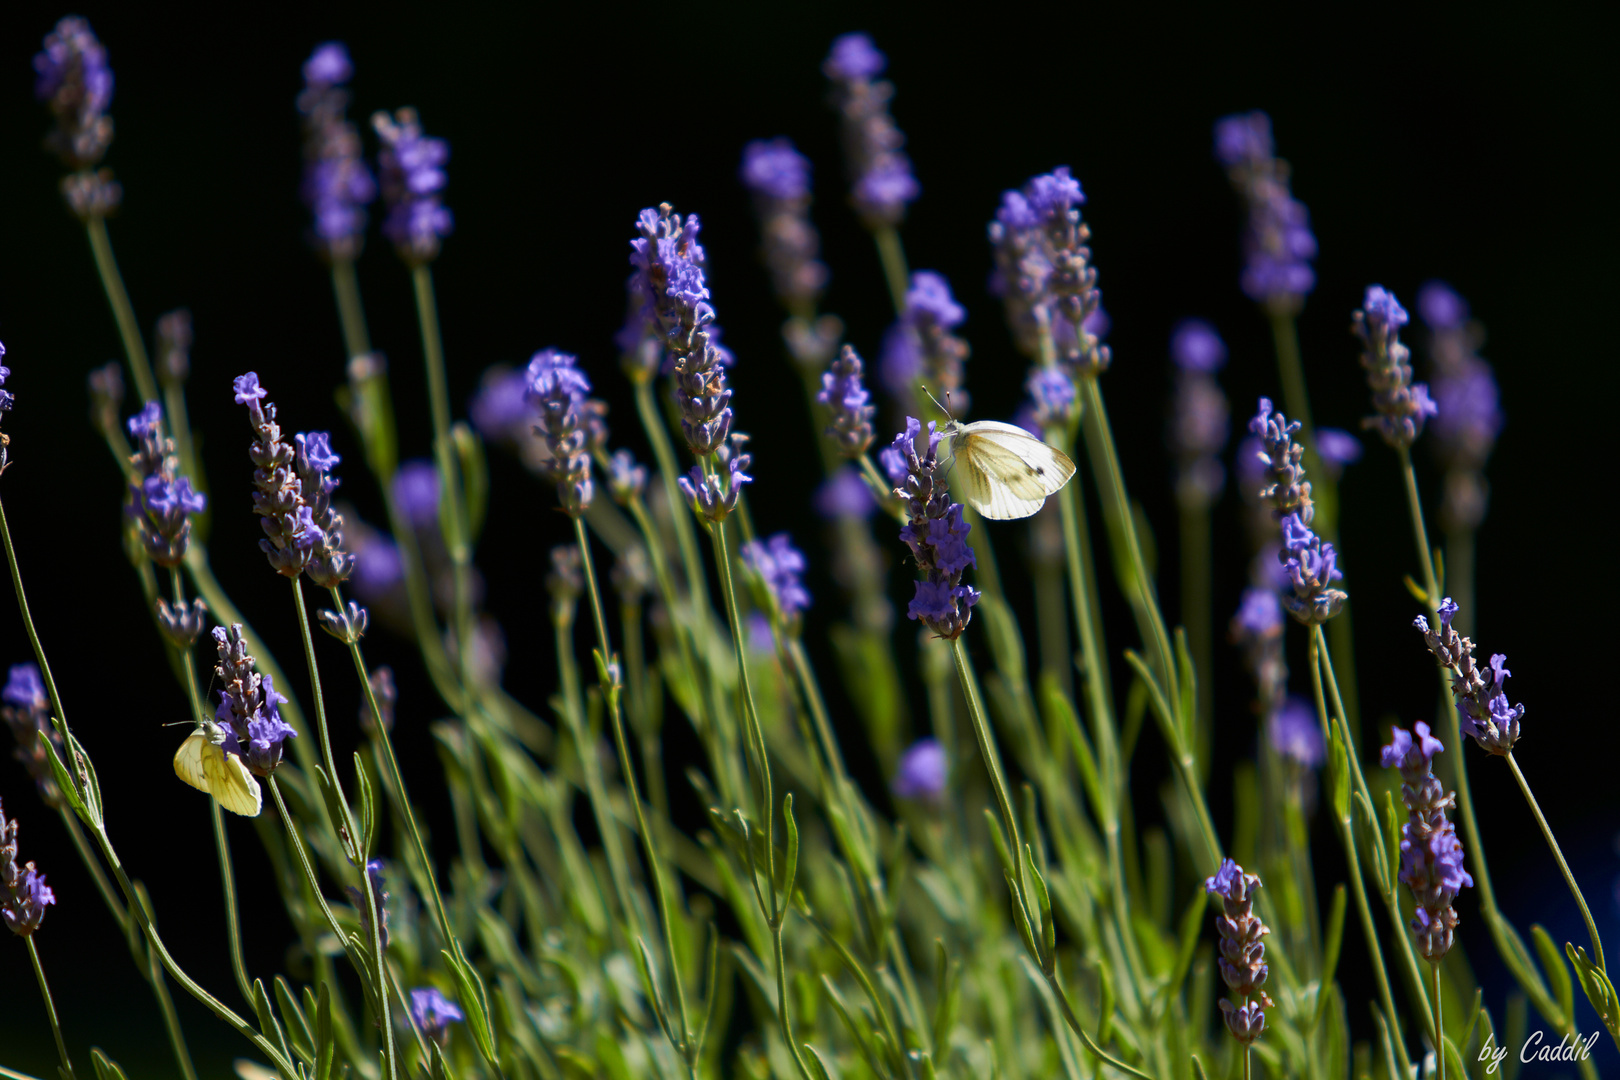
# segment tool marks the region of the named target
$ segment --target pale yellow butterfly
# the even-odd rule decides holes
[[[173,763],[176,774],[182,781],[199,790],[211,794],[223,809],[242,816],[257,817],[262,810],[262,794],[258,783],[238,755],[224,752],[225,730],[218,724],[204,720],[183,743],[175,755]]]
[[[1075,465],[1068,456],[1015,425],[993,421],[981,421],[965,424],[952,420],[943,429],[954,462],[951,493],[987,519],[1006,520],[1029,517],[1041,509],[1047,497],[1059,491],[1075,473]]]

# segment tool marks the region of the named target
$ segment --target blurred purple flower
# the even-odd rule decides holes
[[[912,744],[900,757],[891,787],[895,795],[903,799],[934,801],[943,795],[948,777],[948,763],[944,747],[933,737],[925,737]]]

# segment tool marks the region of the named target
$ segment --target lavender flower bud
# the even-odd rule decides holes
[[[1183,509],[1204,510],[1217,501],[1224,486],[1225,472],[1218,456],[1228,437],[1228,403],[1213,375],[1224,363],[1227,349],[1212,327],[1199,320],[1186,320],[1172,333],[1171,355],[1177,370],[1168,441],[1177,463],[1176,496]]]
[[[1445,749],[1431,734],[1427,724],[1419,721],[1410,732],[1395,726],[1391,744],[1382,749],[1382,762],[1385,768],[1399,768],[1404,781],[1402,798],[1409,810],[1409,820],[1402,828],[1400,881],[1410,888],[1418,908],[1411,924],[1421,956],[1438,964],[1450,948],[1458,918],[1452,903],[1461,887],[1474,885],[1463,865],[1463,850],[1446,812],[1455,808],[1455,794],[1446,792],[1432,771],[1432,759]]]
[[[545,580],[546,586],[552,601],[552,616],[555,623],[565,625],[572,622],[578,599],[583,593],[585,585],[581,557],[577,546],[570,544],[554,546],[550,551],[551,568]]]
[[[114,441],[118,428],[118,417],[125,395],[125,388],[120,365],[114,360],[90,372],[87,381],[91,402],[90,416],[93,424],[106,440]],[[0,345],[0,356],[5,355]]]
[[[357,643],[364,635],[368,626],[368,612],[355,601],[350,600],[342,611],[326,609],[321,610],[316,614],[323,629],[330,635],[347,644]]]
[[[1318,456],[1331,479],[1337,480],[1342,474],[1346,466],[1361,459],[1363,451],[1360,441],[1351,433],[1332,428],[1320,428],[1315,432]]]
[[[38,872],[34,863],[30,861],[20,868],[17,863],[19,822],[9,819],[0,810],[0,915],[9,930],[18,936],[27,937],[39,928],[44,916],[46,906],[55,904],[56,900],[53,892],[45,883],[44,875]]]
[[[258,543],[273,568],[284,576],[295,578],[308,566],[314,548],[325,540],[305,499],[301,479],[295,467],[296,449],[282,440],[274,403],[259,403],[268,394],[252,371],[233,380],[235,402],[248,406],[250,423],[256,436],[248,451],[255,466],[253,503],[267,537]]]
[[[810,163],[785,137],[769,141],[757,140],[745,146],[740,179],[753,195],[762,230],[762,254],[779,301],[791,311],[811,310],[827,281],[827,267],[818,260],[819,235],[807,216],[810,203]]]
[[[1227,172],[1233,187],[1244,200],[1249,214],[1243,242],[1245,261],[1241,287],[1247,296],[1279,315],[1297,313],[1316,281],[1310,262],[1317,255],[1317,244],[1309,225],[1308,210],[1289,193],[1290,169],[1286,161],[1276,158],[1269,115],[1258,111],[1225,117],[1215,127],[1215,156]]]
[[[193,339],[192,318],[189,309],[181,308],[161,316],[156,324],[156,372],[159,382],[165,386],[175,386],[185,382],[190,372],[190,351]]]
[[[345,86],[354,72],[345,46],[339,42],[328,42],[317,47],[303,66],[304,87],[296,102],[304,121],[304,169],[300,195],[313,214],[311,242],[326,259],[354,260],[362,249],[367,218],[365,206],[376,197],[377,186],[363,159],[359,132],[345,115],[351,97]]]
[[[381,728],[384,732],[393,730],[398,694],[392,670],[388,665],[382,665],[372,670],[369,676],[371,690],[381,714]],[[369,700],[362,699],[359,718],[361,729],[369,733],[376,731],[378,727],[377,717],[373,715]]]
[[[609,460],[607,467],[609,490],[615,502],[625,507],[641,497],[645,489],[648,477],[646,468],[636,463],[629,450],[621,450],[615,452]]]
[[[911,171],[911,161],[900,151],[905,142],[888,109],[895,90],[890,81],[871,81],[885,69],[887,60],[866,34],[852,33],[836,38],[822,70],[832,84],[832,103],[841,115],[845,159],[851,182],[850,201],[866,228],[874,231],[899,225],[904,216],[907,204],[916,199],[921,190]]]
[[[913,272],[900,324],[917,356],[917,374],[941,400],[948,400],[957,414],[965,414],[969,407],[970,398],[963,388],[963,365],[971,351],[965,340],[951,332],[965,320],[965,310],[953,300],[948,282],[942,275],[928,271]]]
[[[1314,769],[1320,766],[1325,758],[1325,748],[1320,725],[1314,707],[1302,697],[1289,696],[1281,708],[1269,715],[1266,727],[1267,738],[1273,749],[1285,759],[1303,768]]]
[[[1486,510],[1489,489],[1482,473],[1503,424],[1498,387],[1490,364],[1477,356],[1484,339],[1484,328],[1469,317],[1467,303],[1443,282],[1429,282],[1419,293],[1418,309],[1430,331],[1429,345],[1436,412],[1432,425],[1434,450],[1447,470],[1440,514],[1447,530],[1478,528]]]
[[[589,437],[585,394],[589,394],[590,382],[576,367],[576,357],[551,349],[535,353],[528,368],[528,399],[540,411],[536,431],[544,437],[551,461],[550,474],[557,485],[559,502],[566,513],[576,518],[583,514],[594,496],[590,472],[591,459],[586,447]]]
[[[188,651],[197,640],[205,626],[206,607],[202,599],[194,599],[189,608],[182,602],[177,602],[172,606],[161,597],[156,602],[156,613],[160,627],[166,638],[179,649]]]
[[[437,469],[433,462],[423,459],[417,459],[400,464],[391,485],[391,491],[401,513],[414,529],[420,531],[437,530],[440,510],[440,493]]]
[[[1308,527],[1313,513],[1309,483],[1303,480],[1302,447],[1292,439],[1300,426],[1298,422],[1289,423],[1281,413],[1274,413],[1270,401],[1261,397],[1258,414],[1251,421],[1248,429],[1262,440],[1261,462],[1268,467],[1272,483],[1261,491],[1261,498],[1271,504],[1273,516],[1281,523],[1282,545],[1279,554],[1291,592],[1283,597],[1283,604],[1296,620],[1307,625],[1319,625],[1338,613],[1348,597],[1343,591],[1329,587],[1343,576],[1337,567],[1334,545],[1321,539]]]
[[[137,450],[130,459],[132,470],[140,481],[131,484],[125,513],[135,524],[145,551],[159,565],[174,569],[184,560],[191,532],[190,515],[206,509],[206,497],[194,491],[188,478],[179,475],[174,441],[162,435],[163,410],[156,402],[148,402],[143,410],[127,422],[127,430]]]
[[[57,154],[70,174],[62,181],[62,190],[72,210],[83,220],[104,216],[120,204],[122,191],[109,170],[96,168],[113,140],[113,122],[106,114],[114,86],[113,74],[107,64],[106,52],[85,19],[73,16],[63,18],[44,40],[44,49],[34,57],[36,97],[47,104],[57,124],[46,140],[47,148]]]
[[[624,604],[638,604],[641,598],[652,591],[655,583],[653,571],[645,549],[639,544],[626,548],[615,562],[610,572],[610,580]]]
[[[891,784],[891,790],[898,798],[934,803],[944,794],[948,778],[948,763],[944,747],[933,737],[925,737],[912,744],[902,755],[897,765],[895,776]]]
[[[382,946],[385,950],[389,943],[389,913],[386,904],[391,895],[386,891],[383,875],[383,863],[379,860],[371,860],[366,865],[365,871],[370,880],[372,897],[372,904],[367,904],[364,890],[355,886],[346,886],[345,889],[358,913],[364,939],[369,945],[375,925]]]
[[[845,345],[839,358],[833,361],[830,370],[822,375],[822,389],[817,395],[817,401],[829,408],[832,417],[826,432],[844,457],[859,458],[870,448],[874,435],[871,421],[876,409],[869,404],[870,395],[863,386],[863,367],[861,359],[852,346]]]
[[[526,371],[518,371],[503,365],[495,365],[486,370],[481,379],[479,389],[469,407],[469,415],[474,427],[484,439],[494,442],[506,442],[519,446],[532,437],[532,429],[536,419],[536,412],[528,397],[528,377]]]
[[[213,631],[218,657],[214,671],[222,686],[214,718],[227,726],[227,737],[222,749],[240,756],[250,771],[260,776],[269,776],[282,761],[285,739],[296,736],[296,731],[281,719],[278,706],[289,699],[275,690],[271,677],[257,672],[254,658],[247,653],[240,623],[229,628],[215,626]]]
[[[845,464],[832,473],[819,487],[815,497],[815,508],[822,517],[829,519],[848,518],[865,521],[878,507],[878,500],[857,467]]]
[[[16,743],[12,754],[26,769],[35,782],[42,801],[53,808],[62,806],[62,796],[54,781],[54,776],[45,749],[40,744],[38,735],[43,732],[59,754],[63,754],[62,738],[50,721],[49,704],[39,668],[33,662],[10,666],[7,680],[0,694],[0,716],[10,728]]]
[[[924,577],[916,582],[914,596],[908,607],[908,618],[920,621],[938,637],[950,640],[960,636],[971,620],[971,608],[980,600],[980,592],[960,583],[963,571],[977,562],[974,553],[965,541],[971,526],[962,519],[962,505],[951,502],[945,483],[945,474],[936,454],[941,435],[932,421],[929,425],[927,453],[919,455],[915,446],[922,429],[916,418],[906,417],[906,429],[895,437],[891,448],[906,467],[904,476],[894,493],[907,504],[908,522],[900,531]]]
[[[1229,624],[1230,639],[1241,649],[1245,665],[1255,682],[1260,713],[1270,723],[1282,710],[1285,704],[1288,669],[1284,651],[1283,606],[1275,588],[1250,587],[1243,591],[1239,608]]]
[[[449,1045],[449,1023],[464,1021],[464,1015],[458,1006],[444,997],[437,988],[415,988],[411,992],[411,1012],[417,1026],[425,1037],[444,1047]]]
[[[735,510],[741,495],[741,485],[752,482],[753,478],[743,471],[751,466],[752,456],[740,450],[746,441],[747,435],[732,434],[733,446],[724,456],[724,474],[719,470],[707,473],[702,466],[694,466],[687,476],[678,478],[678,485],[698,515],[709,521],[718,523]]]
[[[803,612],[810,606],[811,598],[801,579],[807,565],[803,554],[793,547],[790,536],[784,531],[763,540],[748,541],[741,548],[741,561],[756,576],[769,603],[790,627],[796,626]]]
[[[1393,295],[1375,284],[1367,289],[1363,307],[1353,314],[1352,331],[1363,344],[1364,350],[1359,362],[1367,372],[1377,415],[1363,420],[1363,427],[1377,430],[1389,445],[1400,449],[1409,448],[1422,431],[1426,419],[1438,411],[1425,384],[1413,384],[1409,350],[1398,340],[1399,329],[1408,322],[1408,315]]]
[[[1206,892],[1221,895],[1224,913],[1215,920],[1220,937],[1219,970],[1233,998],[1219,1003],[1230,1033],[1247,1047],[1264,1029],[1263,1009],[1274,1005],[1262,988],[1268,976],[1268,966],[1264,961],[1264,938],[1270,931],[1253,912],[1253,891],[1262,885],[1258,876],[1244,873],[1242,867],[1229,858],[1223,861],[1216,874],[1205,881]]]
[[[1490,659],[1488,675],[1480,670],[1473,657],[1475,642],[1457,632],[1450,624],[1460,608],[1447,596],[1438,609],[1440,626],[1431,630],[1427,618],[1418,615],[1413,624],[1421,632],[1430,651],[1452,674],[1452,690],[1458,706],[1461,731],[1489,753],[1504,756],[1511,752],[1520,734],[1520,722],[1526,711],[1525,705],[1511,705],[1505,693],[1505,681],[1512,673],[1505,665],[1505,654],[1493,654]]]
[[[378,158],[382,192],[389,211],[382,230],[406,264],[413,267],[430,262],[439,255],[442,239],[452,232],[452,214],[440,202],[440,193],[448,181],[444,170],[449,154],[448,143],[443,139],[425,137],[415,109],[401,107],[391,119],[386,112],[375,112],[371,121],[384,146]]]
[[[343,550],[343,517],[332,507],[331,494],[340,483],[329,474],[342,459],[331,448],[329,434],[324,431],[294,435],[297,451],[295,460],[303,496],[310,509],[311,520],[320,535],[311,545],[305,573],[318,587],[330,588],[347,579],[354,568],[354,556]],[[363,633],[363,618],[359,632]]]

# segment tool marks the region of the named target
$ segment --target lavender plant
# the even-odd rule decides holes
[[[124,549],[196,730],[173,761],[211,815],[238,1009],[188,975],[165,945],[150,895],[119,859],[94,760],[110,753],[102,718],[70,729],[63,698],[89,713],[100,696],[79,662],[59,687],[34,621],[2,502],[0,528],[32,660],[18,657],[0,697],[21,767],[7,782],[56,812],[159,1007],[178,1073],[197,1075],[168,985],[175,982],[249,1045],[242,1076],[472,1077],[847,1078],[1374,1075],[1406,1080],[1427,1053],[1435,1075],[1460,1077],[1495,1028],[1462,958],[1458,890],[1474,885],[1490,939],[1536,1009],[1569,1040],[1578,1035],[1566,958],[1613,1038],[1620,1011],[1593,916],[1515,757],[1526,709],[1508,702],[1505,656],[1479,665],[1428,539],[1410,450],[1426,429],[1444,445],[1448,550],[1479,528],[1500,403],[1456,294],[1425,292],[1437,392],[1414,380],[1398,301],[1375,285],[1353,317],[1378,433],[1399,459],[1422,578],[1406,580],[1446,692],[1436,722],[1394,728],[1381,762],[1399,771],[1408,818],[1397,834],[1396,791],[1368,781],[1349,656],[1334,482],[1362,445],[1341,430],[1311,427],[1294,319],[1314,285],[1315,240],[1262,112],[1219,121],[1216,154],[1246,204],[1242,289],[1272,322],[1287,417],[1263,397],[1231,470],[1249,525],[1250,572],[1229,589],[1216,570],[1229,409],[1217,379],[1228,348],[1206,322],[1168,326],[1174,385],[1166,410],[1182,551],[1179,613],[1162,603],[1147,517],[1132,497],[1102,390],[1112,365],[1080,179],[1064,165],[1002,193],[985,261],[1011,337],[989,342],[942,274],[909,271],[900,228],[920,189],[892,114],[886,58],[864,33],[837,38],[824,65],[842,127],[852,212],[875,241],[896,320],[882,341],[879,390],[840,318],[820,309],[830,277],[812,215],[811,161],[781,137],[743,147],[741,177],[760,219],[762,259],[819,454],[753,453],[742,423],[788,427],[788,411],[743,380],[772,361],[724,347],[698,216],[659,202],[636,215],[619,355],[541,348],[523,369],[495,365],[458,421],[432,275],[454,220],[442,201],[450,149],[409,108],[372,116],[375,159],[347,113],[355,70],[343,43],[322,43],[302,66],[303,185],[311,245],[330,272],[343,342],[326,369],[316,349],[266,376],[328,381],[351,427],[289,434],[257,371],[231,381],[251,430],[247,460],[216,453],[209,495],[186,405],[194,333],[184,309],[159,320],[151,365],[104,224],[121,191],[102,164],[112,136],[108,55],[82,18],[59,22],[35,64],[70,207],[87,230],[141,408],[121,424],[125,377],[116,364],[91,373],[92,418],[120,473]],[[1587,924],[1591,953],[1535,932],[1540,968],[1495,902],[1460,747],[1441,780],[1437,731],[1507,762]],[[980,521],[951,492],[953,461],[922,390],[957,412],[1026,393],[1020,424],[1088,467],[1024,525]],[[356,269],[378,192],[382,231],[411,279],[428,415],[395,417],[391,366],[372,350]],[[251,565],[252,553],[209,541],[209,515],[232,505],[259,518],[261,554],[290,588],[304,677],[294,681],[209,569],[211,558]],[[17,821],[0,814],[0,915],[28,947],[65,1076],[74,1068],[35,942],[55,893],[17,853]],[[242,913],[225,809],[251,818],[293,941]],[[505,686],[503,612],[516,608],[548,634],[555,684],[529,706]],[[401,763],[394,739],[429,732],[453,829],[430,835],[420,795],[430,762]],[[523,520],[523,565],[499,565],[478,547],[497,502],[547,510]],[[1253,679],[1255,723],[1218,713],[1210,688],[1234,666]],[[383,633],[413,651],[436,701],[364,652]],[[493,491],[485,444],[510,450],[541,484],[531,492]],[[1156,808],[1132,788],[1133,768],[1163,750],[1169,771]],[[1372,975],[1371,1026],[1337,980],[1341,958]],[[1242,590],[1227,652],[1215,643],[1213,596]],[[622,374],[636,403],[630,424],[595,396]],[[755,482],[821,518],[778,522]],[[830,695],[816,661],[825,628],[843,686]],[[401,427],[431,439],[431,459],[401,460]],[[287,974],[251,973],[273,946],[291,945]],[[1341,946],[1352,902],[1366,948],[1351,960]],[[1028,577],[1002,576],[996,551],[1028,554]],[[1312,850],[1315,816],[1338,836],[1338,853]],[[0,479],[43,484],[14,470],[0,434]],[[207,631],[212,679],[199,678],[194,650]],[[386,516],[372,523],[339,497],[356,494]],[[98,1078],[123,1074],[100,1050],[89,1051]],[[1303,635],[1305,668],[1290,673],[1290,639]],[[1400,586],[1358,572],[1362,595]],[[199,383],[210,408],[226,401],[218,380]],[[0,420],[16,404],[0,366]],[[1108,625],[1116,593],[1130,626]]]

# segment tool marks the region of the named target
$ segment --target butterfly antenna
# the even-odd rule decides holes
[[[930,399],[953,423],[955,419],[951,412],[948,405],[950,397],[949,391],[945,391],[946,404],[942,404],[927,389],[925,385],[922,388],[924,392]]]

